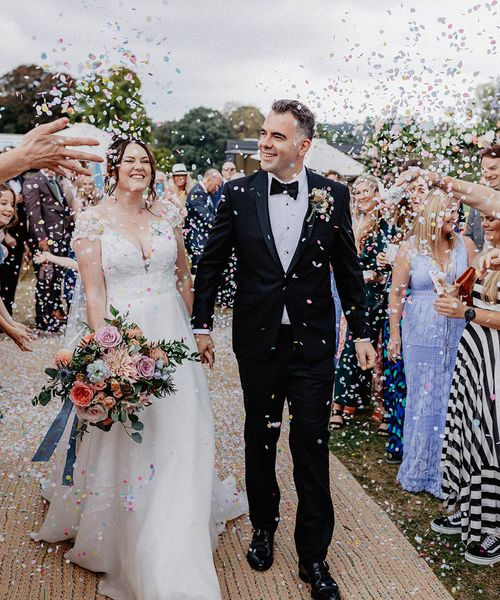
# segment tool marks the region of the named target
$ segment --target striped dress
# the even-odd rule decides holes
[[[449,400],[442,455],[443,479],[443,492],[446,506],[461,511],[462,541],[467,542],[480,542],[485,533],[500,536],[500,331],[469,322],[465,329],[459,345]],[[478,282],[473,289],[473,305],[478,308],[500,311],[500,289],[496,307],[481,300],[482,285]]]

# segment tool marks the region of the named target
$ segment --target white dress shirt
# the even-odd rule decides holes
[[[308,185],[306,171],[303,167],[298,175],[290,181],[284,182],[272,174],[268,172],[268,205],[271,228],[277,252],[285,272],[287,271],[299,243],[304,220],[307,214],[309,204],[308,199]],[[271,183],[273,178],[283,183],[289,184],[298,181],[298,194],[296,199],[284,193],[270,195]],[[282,317],[282,324],[290,325],[290,321],[285,305]]]

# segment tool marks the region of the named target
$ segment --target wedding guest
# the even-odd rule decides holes
[[[336,171],[332,169],[330,170],[329,170],[325,173],[325,177],[334,181],[344,183],[344,178]]]
[[[8,254],[8,248],[1,243],[6,229],[15,224],[17,219],[16,208],[16,196],[13,190],[7,184],[0,184],[0,266]],[[23,351],[31,351],[31,340],[30,336],[31,332],[26,326],[14,320],[0,298],[0,328],[7,336],[11,338],[18,347]]]
[[[401,244],[394,264],[392,284],[389,299],[390,321],[390,337],[387,349],[391,360],[404,359],[407,393],[403,434],[404,450],[401,466],[398,473],[398,480],[404,489],[414,492],[426,491],[441,498],[441,481],[440,458],[448,395],[459,340],[465,324],[463,320],[454,320],[438,315],[433,307],[437,294],[430,271],[438,272],[444,285],[451,285],[462,274],[473,259],[475,248],[472,241],[457,234],[455,229],[458,216],[458,207],[443,190],[435,189],[429,192],[422,202],[422,208],[416,220],[411,238]]]
[[[500,561],[500,415],[498,394],[500,390],[500,271],[491,271],[474,285],[471,308],[457,298],[446,294],[435,302],[435,309],[439,314],[451,319],[465,319],[467,324],[463,333],[458,350],[449,399],[442,455],[443,480],[442,485],[445,505],[453,514],[434,519],[430,527],[435,531],[446,534],[461,534],[462,540],[466,546],[465,559],[477,565],[492,565]],[[500,219],[484,216],[482,220],[487,242],[496,248],[500,248]]]
[[[29,237],[28,242],[33,253],[38,250],[47,251],[60,256],[67,256],[72,228],[72,219],[71,212],[53,172],[49,171],[41,171],[26,178],[23,185],[23,194],[25,198],[29,229]],[[64,323],[65,317],[62,305],[62,284],[65,270],[58,266],[48,265],[35,265],[37,280],[35,296],[36,300],[36,324],[39,329],[46,331],[56,331]]]
[[[100,194],[93,176],[83,175],[79,175],[76,180],[76,190],[73,201],[71,206],[72,210],[75,215],[89,206],[95,206],[99,200]]]
[[[457,201],[467,205],[473,208],[477,208],[480,212],[500,218],[500,192],[483,185],[470,182],[448,176],[441,176],[435,172],[421,169],[417,167],[412,167],[399,175],[395,184],[396,186],[405,187],[419,177],[423,177],[429,186],[439,188],[444,190]]]
[[[171,201],[179,208],[181,214],[185,219],[187,212],[186,204],[189,193],[195,185],[191,176],[183,163],[177,163],[173,165],[171,173],[171,179],[165,187],[165,193],[167,198]]]
[[[36,127],[23,136],[21,144],[17,147],[0,155],[0,183],[7,181],[31,169],[37,169],[48,168],[60,174],[65,174],[64,169],[78,173],[82,173],[90,175],[90,171],[78,161],[104,162],[100,156],[75,149],[72,146],[95,146],[99,145],[97,140],[90,138],[68,138],[56,134],[66,128],[69,123],[68,118],[64,117]]]
[[[379,180],[371,175],[362,175],[354,182],[353,191],[361,216],[354,225],[354,235],[365,282],[365,289],[368,305],[368,321],[370,325],[370,339],[376,348],[383,321],[385,297],[384,293],[385,273],[377,266],[376,259],[378,253],[384,251],[394,232],[385,220],[381,218],[380,210],[381,202],[379,191]],[[340,357],[335,378],[334,399],[331,422],[332,429],[341,429],[344,425],[344,417],[354,414],[358,408],[364,408],[370,405],[372,394],[372,371],[363,371],[358,364],[355,349],[355,341],[348,330],[345,343]]]
[[[219,171],[215,169],[208,169],[204,174],[203,178],[191,189],[188,195],[186,205],[187,211],[185,240],[186,248],[191,260],[192,266],[192,272],[195,273],[198,261],[202,254],[207,241],[208,235],[215,219],[217,204],[214,200],[213,196],[222,185],[222,177]]]
[[[16,203],[17,221],[9,227],[5,235],[4,242],[8,249],[8,254],[5,258],[4,262],[0,266],[0,295],[10,315],[14,309],[15,296],[20,274],[23,257],[28,236],[26,211],[22,192],[22,177],[13,179],[6,183],[14,193],[16,198]]]
[[[387,454],[386,461],[391,464],[398,464],[402,461],[403,447],[403,429],[407,389],[403,357],[396,360],[390,360],[387,347],[390,337],[390,329],[389,312],[387,312],[382,329],[382,398],[385,414],[378,430],[379,435],[387,435],[386,450]],[[402,242],[407,239],[411,232],[423,198],[428,191],[428,187],[423,180],[416,180],[405,192],[395,204],[391,214],[391,223],[396,231],[386,251],[377,255],[377,265],[389,271],[386,292],[389,296],[392,283],[392,269],[397,250]]]
[[[482,176],[479,183],[500,191],[500,145],[495,145],[486,149],[481,152],[481,166]],[[469,213],[467,221],[467,228],[466,235],[472,239],[479,250],[483,250],[484,240],[484,232],[481,221],[481,214],[479,210],[472,208]]]
[[[236,172],[236,165],[231,161],[226,161],[222,166],[221,172],[223,180],[223,184],[227,183],[226,182],[231,180],[233,176]]]

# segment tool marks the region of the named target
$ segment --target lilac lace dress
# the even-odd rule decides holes
[[[440,269],[431,256],[412,251],[410,282],[402,319],[402,342],[407,385],[407,400],[403,434],[404,450],[403,459],[397,478],[404,489],[413,492],[426,491],[441,499],[442,475],[440,461],[449,395],[458,346],[465,324],[462,319],[453,319],[438,315],[433,306],[437,296],[428,271]],[[451,284],[467,267],[467,253],[464,241],[460,238],[458,245],[452,252],[445,280]],[[409,242],[414,248],[414,240]]]

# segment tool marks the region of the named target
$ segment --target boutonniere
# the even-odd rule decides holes
[[[334,197],[329,193],[329,189],[321,188],[313,188],[309,195],[309,202],[311,207],[311,211],[306,221],[309,222],[316,213],[320,218],[328,222],[331,216],[334,204]]]

